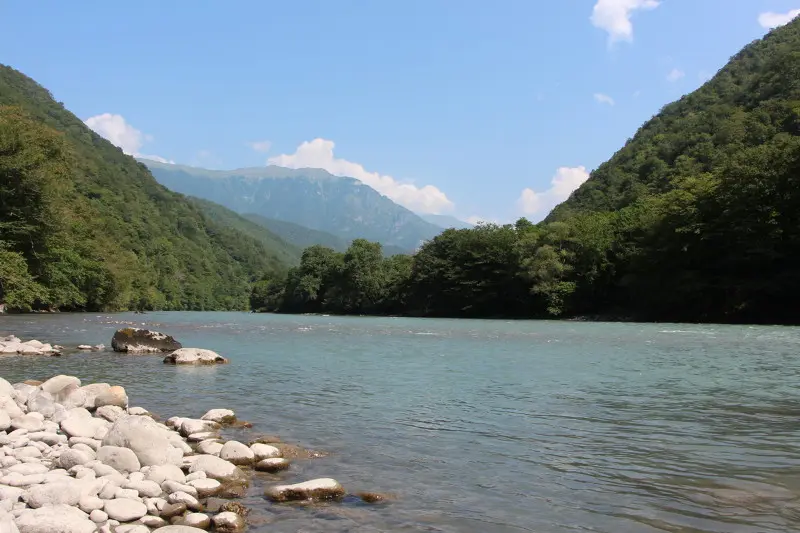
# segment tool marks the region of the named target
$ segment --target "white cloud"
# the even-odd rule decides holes
[[[584,166],[558,168],[552,179],[550,188],[542,192],[537,192],[530,188],[524,189],[517,201],[518,208],[524,215],[545,215],[554,207],[568,198],[570,194],[588,179],[590,175]]]
[[[667,81],[674,83],[685,77],[685,72],[677,68],[673,68],[667,76]]]
[[[790,22],[800,14],[800,9],[789,10],[787,13],[764,12],[759,15],[758,20],[759,24],[766,29],[771,29],[788,24]]]
[[[248,142],[247,145],[255,151],[261,153],[265,153],[269,151],[272,145],[271,141],[267,140],[259,141]]]
[[[361,164],[334,157],[335,142],[317,137],[316,139],[302,143],[293,154],[282,154],[268,159],[269,164],[290,168],[321,168],[334,175],[352,177],[359,180],[387,197],[409,209],[421,213],[439,214],[453,210],[454,205],[441,190],[431,185],[419,187],[409,183],[401,183],[390,176],[367,171]]]
[[[472,215],[474,216],[467,217],[465,221],[473,225],[477,225],[481,223],[490,223],[499,224],[498,220],[486,217],[476,215]]]
[[[660,4],[660,0],[597,0],[590,20],[594,26],[604,30],[609,34],[609,44],[619,41],[626,41],[631,42],[633,38],[633,28],[631,20],[632,14],[638,10],[651,10],[657,8]]]
[[[143,133],[126,122],[125,118],[121,115],[108,113],[104,113],[89,118],[84,122],[87,126],[113,144],[122,149],[124,153],[136,157],[148,159],[166,163],[174,164],[174,161],[166,159],[160,156],[143,154],[139,151],[145,143],[153,141],[153,137]]]
[[[610,106],[614,106],[615,102],[613,98],[605,94],[601,93],[594,93],[594,98],[597,102],[602,104],[606,104]]]

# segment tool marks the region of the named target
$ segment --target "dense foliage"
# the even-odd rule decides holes
[[[146,168],[94,133],[34,81],[7,66],[0,66],[0,302],[15,310],[54,308],[65,310],[180,309],[193,310],[248,308],[251,282],[284,269],[285,262],[256,239],[207,214],[206,210],[158,184]]]
[[[412,259],[380,260],[374,244],[358,241],[343,255],[321,247],[309,248],[283,284],[272,279],[268,298],[258,306],[293,312],[398,313],[427,316],[479,317],[504,316],[518,317],[594,315],[652,320],[798,323],[800,316],[795,310],[800,293],[800,20],[796,20],[743,49],[710,81],[695,92],[665,107],[563,204],[538,226],[523,220],[507,226],[484,225],[473,229],[449,230],[427,242]]]

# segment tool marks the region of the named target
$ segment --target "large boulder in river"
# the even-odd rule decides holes
[[[117,446],[131,449],[136,455],[142,466],[148,466],[170,464],[180,465],[182,460],[183,451],[173,446],[169,437],[169,430],[161,426],[150,417],[127,415],[117,419],[102,442],[102,446]]]
[[[267,488],[265,491],[265,495],[268,499],[279,502],[294,500],[324,500],[337,499],[345,496],[345,490],[336,480],[329,478],[321,478],[300,483],[288,485],[279,485]]]
[[[183,346],[171,336],[159,332],[136,328],[124,328],[115,332],[111,342],[113,350],[117,352],[144,353],[170,352],[179,349]]]
[[[181,364],[200,365],[227,364],[229,361],[215,352],[207,349],[191,348],[180,348],[173,352],[164,359],[164,363],[183,365]]]

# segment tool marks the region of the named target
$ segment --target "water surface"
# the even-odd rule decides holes
[[[298,462],[282,478],[293,482],[321,476],[338,478],[351,493],[363,490],[393,493],[397,501],[374,507],[349,499],[342,503],[316,506],[273,505],[260,498],[259,488],[278,479],[258,478],[245,501],[254,508],[255,532],[404,532],[557,533],[583,531],[610,533],[681,532],[750,533],[800,531],[800,362],[800,328],[543,322],[521,322],[257,315],[238,313],[155,313],[145,314],[0,316],[0,332],[65,345],[109,343],[114,330],[129,321],[175,335],[186,346],[210,348],[232,359],[231,365],[209,368],[178,368],[162,364],[159,356],[131,356],[109,353],[71,353],[59,358],[0,358],[0,375],[12,381],[66,373],[79,376],[85,383],[102,381],[125,385],[132,403],[164,416],[198,416],[212,407],[228,407],[255,424],[254,432],[278,434],[285,440],[331,453],[325,458]]]

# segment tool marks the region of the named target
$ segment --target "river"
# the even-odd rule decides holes
[[[160,356],[133,356],[110,353],[66,353],[62,358],[10,357],[0,358],[0,375],[12,382],[64,373],[78,376],[86,383],[102,381],[125,386],[132,403],[163,416],[198,416],[211,407],[231,408],[254,425],[253,433],[277,434],[285,441],[329,453],[327,457],[297,462],[282,478],[293,482],[315,477],[336,477],[350,492],[373,491],[392,494],[395,499],[384,505],[367,505],[352,497],[338,503],[310,506],[270,504],[259,495],[266,480],[255,482],[244,502],[253,508],[254,532],[395,532],[558,533],[582,531],[610,533],[681,532],[747,533],[800,531],[800,328],[697,325],[288,316],[235,313],[152,313],[144,315],[53,314],[0,317],[0,331],[71,347],[84,343],[109,345],[114,330],[130,323],[172,334],[186,346],[212,349],[231,359],[231,364],[209,368],[179,368],[162,364]]]

